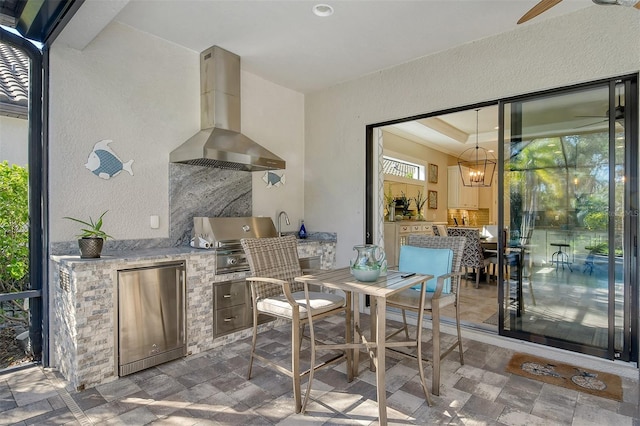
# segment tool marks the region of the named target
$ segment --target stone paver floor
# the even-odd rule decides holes
[[[327,425],[378,424],[374,374],[367,369],[367,359],[362,359],[359,376],[350,383],[346,381],[345,364],[318,371],[314,379],[312,398],[304,415],[294,414],[290,379],[255,363],[251,381],[245,378],[250,340],[243,339],[226,346],[157,366],[81,392],[71,389],[54,370],[35,367],[0,374],[0,424],[143,425]],[[415,361],[388,356],[386,380],[389,424],[408,425],[454,424],[493,425],[640,425],[638,377],[623,377],[623,402],[605,399],[528,379],[505,372],[505,367],[514,351],[469,339],[464,339],[465,366],[459,365],[457,352],[451,353],[442,363],[442,384],[439,396],[433,396],[434,406],[426,405],[419,383]],[[283,326],[262,332],[258,344],[284,362],[288,359],[289,327]],[[320,325],[326,334],[339,333],[340,324],[324,322]],[[430,384],[431,367],[427,369]],[[431,335],[427,329],[425,339]]]

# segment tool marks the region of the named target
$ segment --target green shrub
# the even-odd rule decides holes
[[[591,212],[586,215],[583,220],[584,226],[588,229],[594,231],[599,231],[606,230],[608,225],[608,216],[606,212],[598,211],[595,212]]]
[[[602,242],[592,246],[586,247],[590,252],[592,254],[600,255],[604,256],[608,256],[609,252],[609,247],[607,242]],[[620,248],[614,248],[614,256],[623,256],[623,250],[620,246]]]

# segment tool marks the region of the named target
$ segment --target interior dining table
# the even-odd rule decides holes
[[[420,352],[422,327],[418,326],[416,340],[386,342],[386,299],[390,296],[402,291],[418,286],[423,295],[427,281],[433,278],[433,275],[407,274],[396,271],[389,271],[383,276],[372,282],[359,281],[351,273],[349,267],[339,269],[322,271],[309,275],[297,277],[296,281],[340,290],[353,294],[352,303],[354,335],[358,336],[358,342],[347,342],[343,347],[348,350],[356,349],[353,355],[353,375],[358,376],[359,356],[359,349],[366,348],[372,361],[372,367],[376,373],[377,400],[378,404],[379,424],[387,425],[385,377],[386,363],[386,347],[415,346]],[[370,314],[371,318],[370,335],[369,339],[363,334],[360,324],[359,295],[370,296],[371,302]],[[421,296],[417,324],[422,324],[425,298]],[[423,388],[428,393],[426,385],[423,366],[420,364],[419,372]]]

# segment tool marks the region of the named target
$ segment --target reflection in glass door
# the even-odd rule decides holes
[[[637,121],[636,78],[607,81],[530,97],[504,103],[501,112],[502,145],[500,155],[503,161],[500,177],[500,199],[504,200],[498,219],[506,231],[503,246],[502,288],[500,293],[501,315],[500,333],[607,358],[637,359],[630,346],[632,332],[637,336],[636,324],[630,320],[637,316],[637,282],[634,251],[637,215],[631,214],[629,177],[637,174],[636,132],[632,131]]]

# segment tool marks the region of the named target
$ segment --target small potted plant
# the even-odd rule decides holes
[[[417,209],[417,220],[423,221],[425,218],[423,212],[423,207],[425,203],[427,200],[423,193],[420,191],[418,191],[417,195],[414,199]]]
[[[409,219],[411,217],[409,212],[412,199],[407,197],[405,193],[401,191],[400,202],[401,200],[403,211],[403,216],[405,219]]]
[[[79,223],[85,226],[85,228],[81,228],[81,233],[77,235],[81,254],[81,258],[100,258],[104,241],[108,238],[113,238],[102,230],[103,221],[103,217],[108,211],[104,211],[100,216],[96,222],[90,216],[88,222],[76,218],[68,217],[63,217],[65,218]]]

